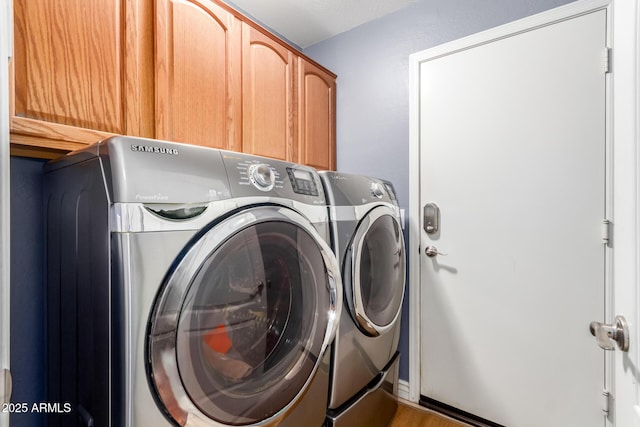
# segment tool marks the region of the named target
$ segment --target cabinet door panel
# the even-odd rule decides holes
[[[11,138],[12,150],[17,147],[31,147],[34,152],[43,149],[37,156],[53,156],[61,150],[75,149],[114,133],[153,137],[153,82],[152,65],[153,55],[152,20],[153,0],[94,1],[72,0],[45,1],[14,0],[14,54],[11,67],[10,109],[11,113]]]
[[[259,155],[286,160],[293,160],[294,116],[294,107],[293,78],[295,65],[293,53],[247,24],[243,25],[243,151]]]
[[[157,91],[156,122],[158,138],[224,149],[240,150],[240,68],[241,34],[240,23],[232,14],[209,2],[195,2],[180,0],[170,0],[157,2],[156,50],[156,75]]]
[[[298,148],[298,162],[323,170],[335,170],[335,116],[336,86],[335,79],[319,68],[302,58],[299,58],[299,82],[298,111],[299,125]]]
[[[101,0],[88,2],[81,0],[41,1],[15,0],[15,87],[14,112],[15,116],[121,134],[124,130],[122,90],[123,86],[121,32],[124,27],[121,12],[124,3]]]

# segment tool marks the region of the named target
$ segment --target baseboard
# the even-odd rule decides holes
[[[461,421],[471,426],[478,427],[506,427],[504,426],[454,407],[421,395],[419,404],[421,406],[456,420]]]
[[[409,401],[409,385],[408,381],[402,380],[401,379],[398,381],[398,385],[397,389],[398,393],[398,398],[407,401]]]

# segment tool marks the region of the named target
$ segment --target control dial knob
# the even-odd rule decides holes
[[[268,165],[264,164],[254,164],[249,167],[248,173],[250,180],[254,186],[260,190],[265,191],[270,191],[274,187],[275,181],[275,175],[272,169]]]
[[[373,196],[380,199],[384,196],[384,190],[381,184],[380,184],[376,182],[372,183],[370,188]]]

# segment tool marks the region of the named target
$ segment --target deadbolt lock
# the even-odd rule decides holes
[[[430,234],[434,234],[438,233],[440,226],[440,211],[438,207],[435,203],[427,203],[423,209],[423,226],[426,233]]]

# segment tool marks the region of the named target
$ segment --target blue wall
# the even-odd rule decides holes
[[[388,179],[394,183],[401,207],[408,210],[409,200],[409,77],[408,60],[410,54],[568,3],[572,0],[417,0],[409,6],[395,13],[363,25],[305,49],[304,53],[337,74],[337,166],[339,171],[366,174]],[[408,380],[408,299],[405,298],[400,349],[402,354],[399,377]]]
[[[11,368],[13,379],[13,389],[12,402],[32,404],[45,401],[46,357],[45,337],[44,240],[44,230],[42,190],[43,166],[45,162],[41,160],[11,157],[11,284],[11,352]],[[25,414],[12,414],[10,419],[11,427],[28,427],[43,426],[44,415],[30,412]]]

